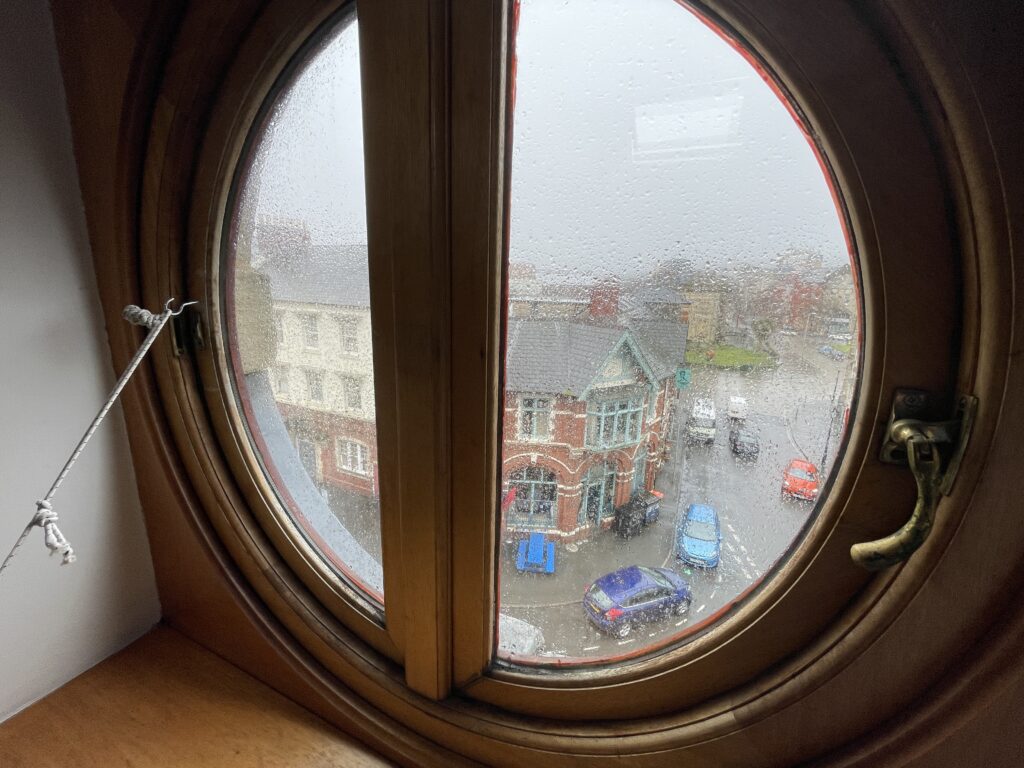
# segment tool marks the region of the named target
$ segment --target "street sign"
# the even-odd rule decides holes
[[[691,384],[692,378],[691,367],[679,367],[676,372],[676,385],[679,390],[686,389]]]

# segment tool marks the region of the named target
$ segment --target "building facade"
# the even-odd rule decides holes
[[[503,428],[504,446],[502,468],[506,538],[537,530],[564,540],[583,538],[612,523],[615,511],[639,492],[653,489],[660,469],[668,459],[677,398],[676,373],[685,358],[687,326],[679,321],[678,308],[666,309],[665,297],[631,302],[637,309],[631,318],[621,311],[617,288],[605,285],[592,288],[584,311],[572,319],[563,319],[560,301],[550,317],[539,316],[536,302],[525,317],[512,317],[509,322]]]

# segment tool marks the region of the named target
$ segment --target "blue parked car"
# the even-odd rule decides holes
[[[691,600],[691,593],[687,582],[670,570],[645,566],[632,565],[602,576],[586,589],[583,602],[588,619],[599,629],[621,638],[627,637],[635,626],[660,619],[670,614],[683,615],[688,611]]]
[[[676,535],[676,557],[689,564],[701,568],[714,568],[720,563],[721,530],[717,513],[711,506],[703,504],[690,504],[684,517],[677,522]]]

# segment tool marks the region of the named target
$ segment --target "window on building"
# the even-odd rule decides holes
[[[358,319],[349,317],[342,317],[338,319],[339,340],[339,344],[342,354],[351,355],[357,354],[358,350],[358,335],[359,323]]]
[[[610,462],[601,462],[591,467],[586,473],[582,485],[582,491],[581,518],[579,522],[581,526],[598,526],[602,520],[607,520],[615,514],[615,507],[617,484],[617,474],[615,464]]]
[[[643,401],[638,396],[626,399],[602,400],[591,400],[587,405],[587,448],[603,449],[635,443],[640,440],[640,432],[643,419]]]
[[[308,349],[315,349],[319,347],[319,316],[314,313],[304,313],[299,315],[300,326],[303,344]]]
[[[520,439],[544,441],[550,438],[551,401],[547,398],[521,397],[520,404],[519,435]]]
[[[369,474],[369,448],[364,444],[343,438],[336,438],[336,462],[339,469],[363,475]]]
[[[362,407],[362,379],[355,377],[346,377],[341,377],[342,393],[345,408],[349,410],[360,410]]]
[[[514,522],[530,526],[549,526],[554,522],[558,504],[557,480],[554,473],[542,467],[527,467],[511,473],[509,477],[509,487],[514,490]]]
[[[276,339],[278,345],[283,345],[286,343],[284,318],[284,313],[278,311],[274,313],[274,320]]]
[[[306,386],[307,397],[310,402],[318,404],[324,402],[324,389],[323,387],[324,375],[322,371],[306,368],[304,371]]]
[[[288,398],[290,395],[290,372],[287,367],[283,366],[274,369],[274,390],[276,395],[282,398]]]

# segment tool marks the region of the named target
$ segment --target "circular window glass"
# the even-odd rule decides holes
[[[379,608],[383,603],[383,587],[368,270],[358,36],[354,14],[349,14],[287,69],[250,134],[235,183],[223,283],[229,344],[238,401],[252,441],[290,522],[322,560]]]
[[[521,0],[517,21],[515,54],[499,576],[498,657],[522,663],[561,664],[602,662],[639,655],[697,633],[725,616],[780,565],[820,508],[842,445],[858,379],[861,330],[856,262],[839,200],[823,158],[792,104],[754,56],[675,0]]]

